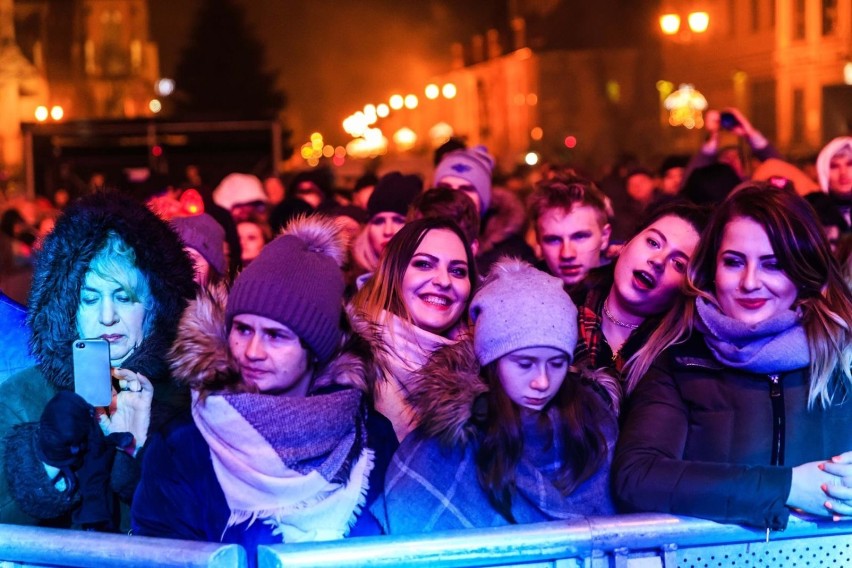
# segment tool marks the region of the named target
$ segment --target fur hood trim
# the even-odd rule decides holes
[[[153,300],[151,332],[142,345],[125,363],[125,367],[144,374],[155,383],[167,380],[163,355],[174,340],[179,316],[194,293],[193,268],[178,236],[171,228],[143,205],[117,192],[99,192],[87,196],[70,205],[57,221],[54,229],[46,238],[36,258],[27,321],[32,331],[31,350],[44,376],[59,388],[71,388],[73,384],[71,342],[77,338],[76,317],[82,284],[91,260],[103,245],[110,230],[119,235],[135,252],[137,266],[148,279]]]
[[[475,355],[472,338],[467,338],[457,343],[443,347],[433,353],[425,366],[410,379],[408,401],[414,409],[417,416],[421,417],[420,428],[422,433],[429,437],[436,437],[445,446],[452,447],[467,444],[476,433],[475,418],[479,414],[477,400],[489,389],[479,375],[480,367]]]
[[[305,243],[307,250],[332,258],[339,267],[343,267],[347,259],[347,243],[341,226],[335,219],[322,215],[300,215],[291,221],[280,234],[293,236]]]
[[[169,354],[172,375],[177,382],[199,392],[211,392],[228,388],[239,390],[240,381],[236,365],[229,351],[225,314],[228,293],[224,285],[200,290],[195,298],[185,310],[180,321],[178,336]],[[369,350],[358,337],[345,337],[338,352],[313,380],[312,391],[334,385],[349,386],[365,392],[367,382],[365,377],[368,371]]]
[[[479,254],[483,254],[514,235],[523,235],[525,231],[526,213],[524,206],[520,198],[511,190],[495,187],[492,191],[492,201],[489,210],[489,217],[486,223],[481,237]]]

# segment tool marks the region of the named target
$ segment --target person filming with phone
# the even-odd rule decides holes
[[[151,429],[189,404],[188,394],[173,386],[165,356],[175,336],[180,313],[194,293],[193,268],[177,234],[141,204],[114,192],[97,192],[69,206],[45,241],[36,262],[27,320],[32,332],[31,348],[38,365],[15,374],[0,386],[0,522],[107,531],[122,528],[120,501],[129,502],[140,476],[140,453]]]
[[[697,170],[718,163],[725,164],[731,167],[742,182],[750,178],[751,170],[745,154],[745,144],[749,147],[751,156],[761,162],[771,158],[781,159],[780,153],[760,131],[755,128],[744,114],[734,107],[730,107],[723,110],[708,110],[705,115],[704,122],[707,137],[700,149],[690,160],[683,177],[682,188],[686,183],[690,175]],[[720,140],[724,131],[729,132],[737,137],[739,143],[735,145],[720,146]]]

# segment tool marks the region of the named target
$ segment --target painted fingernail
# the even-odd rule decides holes
[[[827,493],[828,488],[827,484],[823,484],[820,486],[823,491]]]
[[[823,463],[821,463],[817,465],[818,469],[819,469],[824,471],[825,467],[825,464]]]
[[[835,522],[836,522],[841,520],[841,516],[837,515],[835,515],[832,517]]]
[[[833,509],[833,506],[831,502],[830,501],[826,501],[824,505],[825,507],[829,509]]]

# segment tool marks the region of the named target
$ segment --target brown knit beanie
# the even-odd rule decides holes
[[[342,336],[341,322],[344,279],[340,267],[345,257],[345,249],[339,227],[332,219],[319,215],[295,218],[281,235],[265,246],[258,257],[236,277],[226,308],[226,322],[229,330],[236,314],[252,314],[268,318],[285,325],[299,336],[323,363],[331,358],[339,344]]]

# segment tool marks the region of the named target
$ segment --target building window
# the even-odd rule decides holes
[[[800,88],[793,90],[792,105],[792,142],[795,144],[804,142],[805,138],[805,117],[804,90]]]
[[[752,32],[757,32],[761,29],[760,20],[760,5],[762,2],[762,0],[751,0],[750,7],[751,26],[750,27]]]
[[[837,27],[837,0],[822,0],[822,34],[825,36],[835,34]]]
[[[793,0],[793,19],[792,17],[793,24],[793,38],[798,40],[805,39],[806,33],[806,0]]]
[[[727,5],[727,12],[728,32],[730,36],[736,35],[736,27],[735,23],[737,20],[737,0],[728,0]]]

